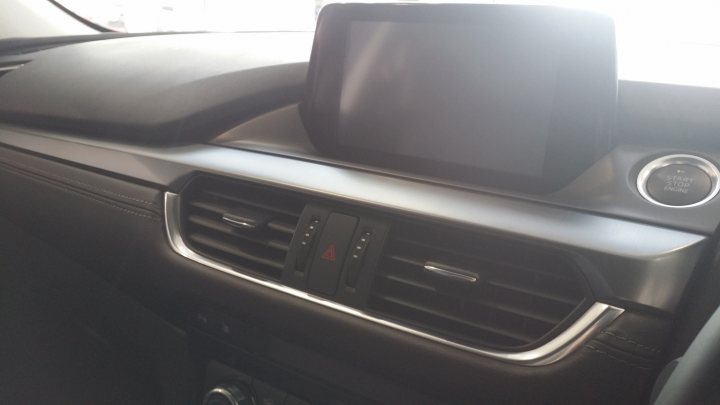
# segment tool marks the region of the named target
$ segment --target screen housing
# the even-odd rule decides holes
[[[617,96],[617,83],[614,27],[610,17],[582,11],[541,6],[433,4],[332,4],[323,8],[319,18],[310,63],[305,97],[300,105],[301,117],[314,145],[320,152],[333,158],[425,176],[531,193],[546,193],[557,189],[568,183],[610,149]],[[552,30],[552,35],[561,38],[553,109],[549,134],[547,139],[542,173],[532,176],[494,170],[485,167],[464,165],[399,154],[388,151],[346,146],[340,142],[339,112],[349,31],[353,21],[456,24],[481,24],[487,26],[526,26],[530,24],[540,29]],[[463,61],[446,61],[451,64]]]

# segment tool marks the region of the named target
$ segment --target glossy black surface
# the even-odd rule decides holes
[[[307,91],[299,109],[314,145],[328,157],[447,179],[533,193],[543,193],[563,186],[610,148],[617,94],[613,21],[601,15],[549,7],[506,5],[372,5],[353,4],[327,6],[320,15],[308,74]],[[422,64],[410,62],[414,47],[386,51],[389,55],[374,63],[372,59],[390,37],[393,27],[415,27],[415,36],[429,35],[424,31],[439,30],[433,37],[452,35],[451,29],[472,27],[460,35],[438,42],[414,38],[424,44],[415,51],[432,53]],[[372,44],[357,50],[353,39],[353,24],[387,24],[377,29]],[[489,44],[482,45],[483,36],[493,37],[492,45],[509,53],[494,59]],[[532,58],[531,62],[517,62],[510,68],[498,68],[510,58]],[[502,70],[495,79],[482,77],[495,69]],[[354,53],[364,52],[361,63],[353,64]],[[553,65],[553,73],[542,72],[544,65]],[[386,93],[372,95],[372,88]],[[539,91],[541,81],[549,82]],[[521,46],[520,41],[533,41]]]

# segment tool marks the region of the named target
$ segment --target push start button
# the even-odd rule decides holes
[[[713,198],[718,190],[718,179],[720,173],[712,163],[700,157],[689,155],[670,155],[656,160],[650,163],[643,168],[638,179],[638,188],[643,197],[656,204],[671,207],[690,207],[702,204]]]
[[[654,200],[663,204],[675,206],[683,206],[695,204],[701,201],[710,194],[712,187],[712,182],[710,176],[698,167],[687,164],[675,164],[660,168],[651,173],[647,183],[647,192]]]

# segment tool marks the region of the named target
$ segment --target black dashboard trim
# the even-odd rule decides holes
[[[163,148],[126,145],[0,126],[0,144],[71,162],[147,183],[158,184],[170,191],[179,191],[191,175],[201,172],[257,182],[263,184],[303,192],[413,217],[418,217],[530,241],[563,249],[584,263],[583,272],[590,281],[597,299],[612,303],[629,302],[673,313],[708,238],[703,235],[587,213],[521,200],[461,190],[355,170],[258,153],[207,145],[199,145]]]

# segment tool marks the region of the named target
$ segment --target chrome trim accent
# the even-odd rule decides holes
[[[713,199],[720,191],[720,170],[711,162],[706,159],[694,155],[684,154],[674,154],[661,157],[652,161],[643,167],[640,172],[637,179],[637,187],[640,194],[648,201],[656,205],[669,208],[690,208],[702,205]],[[678,206],[668,205],[657,201],[651,196],[647,190],[647,182],[652,173],[659,169],[674,164],[686,164],[691,165],[705,172],[711,178],[711,191],[705,198],[698,202],[688,205]]]
[[[368,321],[460,350],[501,361],[524,366],[542,366],[554,363],[562,359],[580,347],[595,334],[607,326],[623,313],[624,309],[602,303],[596,302],[578,319],[568,328],[550,341],[535,349],[522,352],[508,352],[472,347],[383,319],[344,305],[314,296],[305,292],[269,280],[265,280],[235,271],[231,267],[198,254],[186,245],[180,233],[181,215],[181,203],[179,194],[166,192],[164,197],[165,227],[171,248],[180,255],[188,259],[213,269],[244,280],[256,284]]]
[[[230,405],[240,405],[236,399],[230,391],[223,387],[215,387],[206,393],[203,398],[203,405],[205,405],[206,401],[212,396],[210,395],[217,394],[221,395],[229,401]]]
[[[11,65],[5,66],[0,66],[0,73],[4,72],[11,71],[18,69],[25,65],[24,63],[22,64]]]
[[[478,274],[469,271],[454,267],[438,263],[427,261],[423,267],[425,270],[435,274],[441,276],[464,282],[475,283],[479,278]]]
[[[255,229],[257,225],[242,221],[238,220],[229,216],[227,215],[229,214],[223,214],[222,218],[223,222],[224,222],[231,226],[246,229]]]

